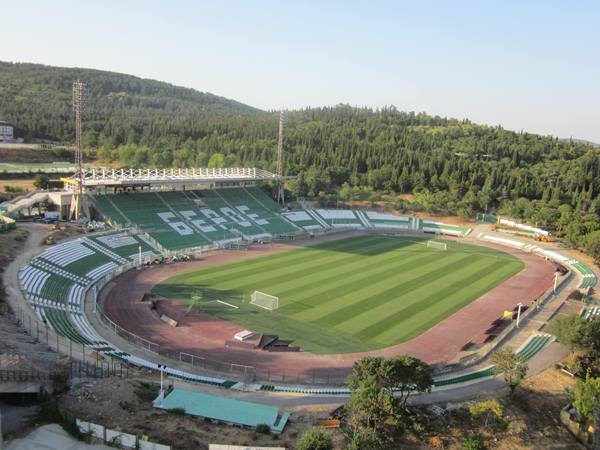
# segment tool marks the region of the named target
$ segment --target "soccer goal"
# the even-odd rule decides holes
[[[251,296],[251,301],[250,303],[256,306],[269,310],[274,310],[278,308],[279,298],[259,291],[254,291]]]
[[[427,243],[427,247],[430,248],[434,248],[440,250],[447,250],[447,243],[439,241],[432,240],[428,240]]]

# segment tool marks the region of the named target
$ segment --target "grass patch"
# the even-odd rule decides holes
[[[320,354],[365,351],[400,343],[415,337],[520,271],[524,265],[517,257],[493,249],[448,241],[448,251],[426,248],[425,239],[391,236],[363,236],[329,242],[313,247],[302,248],[177,275],[155,286],[154,293],[176,299],[189,306],[191,311],[203,311],[239,324],[249,329],[278,336],[291,341],[305,350]],[[279,297],[279,309],[270,312],[250,304],[250,294],[256,290]],[[235,305],[238,309],[228,308],[216,299]]]

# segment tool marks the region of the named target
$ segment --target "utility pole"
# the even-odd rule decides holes
[[[75,145],[76,149],[75,156],[75,161],[77,169],[77,192],[74,194],[71,205],[71,217],[77,220],[84,216],[83,207],[83,181],[84,177],[83,170],[83,157],[81,139],[81,123],[85,85],[79,78],[78,80],[73,83],[73,110],[75,122]]]
[[[521,309],[523,305],[520,301],[517,306],[518,306],[517,318],[516,327],[519,328],[521,313]]]
[[[278,143],[277,152],[277,167],[276,174],[278,179],[277,182],[277,202],[284,206],[285,204],[283,184],[283,134],[284,126],[287,120],[287,113],[284,109],[280,112],[279,123]]]

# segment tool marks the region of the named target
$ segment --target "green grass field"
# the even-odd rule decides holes
[[[488,248],[448,242],[448,251],[427,248],[425,239],[385,236],[361,236],[254,258],[174,276],[154,287],[154,292],[165,297],[174,298],[191,307],[237,323],[251,330],[279,336],[310,352],[322,354],[364,351],[393,345],[415,337],[521,270],[524,264],[514,256]],[[256,290],[279,297],[279,310],[269,311],[250,304],[250,294]],[[239,307],[234,310],[214,300],[221,300]],[[202,299],[190,300],[197,293]]]

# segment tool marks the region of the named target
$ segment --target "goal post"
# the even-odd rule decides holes
[[[447,250],[447,243],[445,242],[434,240],[428,240],[427,243],[426,242],[428,248],[434,248],[440,250]]]
[[[279,304],[279,298],[275,296],[271,295],[258,291],[254,291],[251,295],[251,299],[250,304],[269,310],[274,310],[278,308]]]

